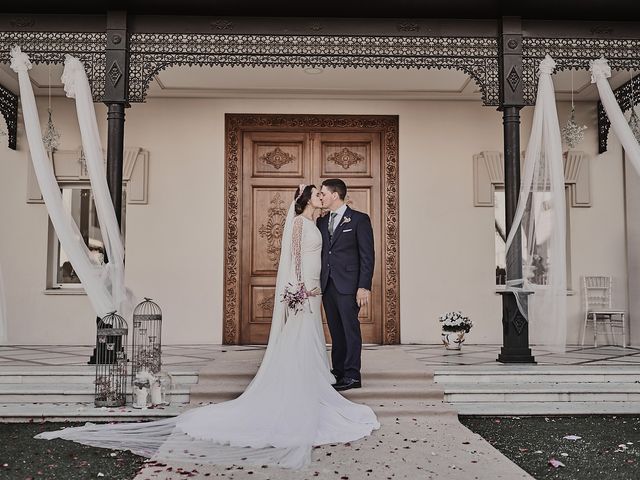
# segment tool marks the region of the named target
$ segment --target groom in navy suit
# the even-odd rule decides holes
[[[336,378],[335,390],[344,390],[361,387],[361,354],[362,340],[358,315],[360,308],[370,302],[372,281],[374,266],[374,245],[373,232],[370,219],[367,214],[353,210],[344,202],[348,188],[341,179],[327,179],[322,184],[320,194],[323,206],[329,213],[319,218],[316,223],[323,237],[322,253],[321,286],[323,297],[323,303],[332,340],[332,372]]]

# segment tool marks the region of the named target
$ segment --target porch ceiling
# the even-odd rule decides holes
[[[516,2],[506,2],[498,0],[400,0],[393,2],[382,0],[370,0],[366,2],[354,0],[325,0],[321,2],[305,2],[286,0],[274,0],[267,2],[260,0],[117,0],[95,0],[91,2],[76,0],[27,0],[20,2],[5,2],[1,9],[5,13],[102,13],[120,8],[135,14],[207,15],[285,17],[400,18],[464,18],[483,19],[498,18],[504,15],[516,15],[533,19],[613,20],[629,20],[632,9],[637,2],[633,0],[610,0],[604,3],[600,0],[568,0],[561,2],[554,0],[520,0]]]
[[[410,70],[349,68],[345,69],[261,68],[233,67],[185,67],[171,67],[157,74],[149,89],[148,98],[160,97],[223,98],[345,98],[378,99],[481,100],[479,89],[472,79],[463,72],[454,70]],[[596,86],[590,83],[590,74],[585,70],[573,71],[574,97],[576,101],[598,101]],[[47,95],[49,79],[49,66],[36,64],[30,73],[36,96]],[[571,100],[572,71],[563,71],[553,76],[558,100]],[[17,77],[7,64],[0,64],[0,83],[14,91],[18,91]],[[62,64],[51,65],[51,77],[52,95],[64,96],[61,82]],[[630,79],[629,71],[614,71],[611,80],[614,89]]]

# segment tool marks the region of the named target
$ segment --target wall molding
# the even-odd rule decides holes
[[[128,204],[148,204],[149,152],[139,147],[129,147],[124,149],[123,181],[126,186]],[[54,172],[58,182],[88,182],[89,178],[83,153],[81,148],[73,150],[58,150],[52,153]],[[35,204],[44,203],[31,160],[29,158],[27,177],[27,197],[26,202]]]
[[[504,187],[504,164],[502,151],[483,151],[473,156],[474,207],[494,207],[494,194],[496,187]],[[590,166],[589,157],[584,151],[570,150],[564,153],[564,166],[565,184],[569,189],[571,208],[591,207],[590,180]],[[524,152],[521,156],[521,161],[524,162]]]

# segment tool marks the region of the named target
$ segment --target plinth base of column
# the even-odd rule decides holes
[[[497,361],[501,363],[527,363],[536,364],[535,358],[534,358],[530,349],[528,348],[523,350],[505,349],[505,347],[502,347],[501,352],[498,356]]]

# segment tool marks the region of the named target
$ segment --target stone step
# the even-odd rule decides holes
[[[564,401],[560,402],[459,402],[454,405],[460,415],[479,416],[509,416],[513,415],[520,416],[563,415],[640,415],[640,402],[636,401],[618,402],[605,402],[601,401],[587,402],[573,401],[569,402]]]
[[[523,402],[617,402],[640,401],[640,384],[628,383],[615,384],[611,383],[539,383],[507,384],[487,384],[483,383],[441,384],[445,391],[445,400],[457,406],[460,403],[482,402],[486,403]]]
[[[481,367],[453,367],[439,368],[435,370],[435,382],[449,384],[474,383],[486,383],[490,384],[501,383],[597,383],[640,383],[640,366],[505,366],[483,366]]]
[[[0,384],[54,384],[58,383],[69,384],[93,384],[96,372],[95,366],[79,367],[53,367],[45,368],[41,367],[33,368],[11,368],[3,366],[0,372]],[[166,371],[173,377],[174,384],[186,385],[198,383],[198,373],[194,370],[170,370]]]
[[[429,399],[442,400],[444,396],[444,388],[424,379],[408,380],[391,379],[390,377],[376,377],[369,374],[363,381],[363,388],[344,391],[345,396],[354,401],[362,401],[369,398],[390,399]],[[220,376],[216,379],[201,377],[198,384],[191,386],[191,403],[208,402],[216,403],[236,398],[244,391],[251,378],[230,377]]]
[[[30,403],[25,404],[16,403],[0,405],[0,417],[2,422],[7,423],[40,422],[82,422],[86,421],[99,422],[122,421],[150,420],[176,416],[190,407],[185,404],[172,404],[167,406],[144,409],[135,409],[130,406],[114,408],[101,407],[97,408],[91,403],[40,403],[36,404]]]
[[[22,383],[16,384],[4,383],[0,385],[0,404],[25,403],[43,403],[72,402],[91,403],[94,399],[94,387],[92,383],[84,384],[73,384],[75,383],[63,384],[59,383],[53,384],[26,384]],[[179,403],[189,403],[190,385],[175,385],[172,391],[172,402]],[[131,389],[129,389],[128,396],[128,401],[131,402]]]

